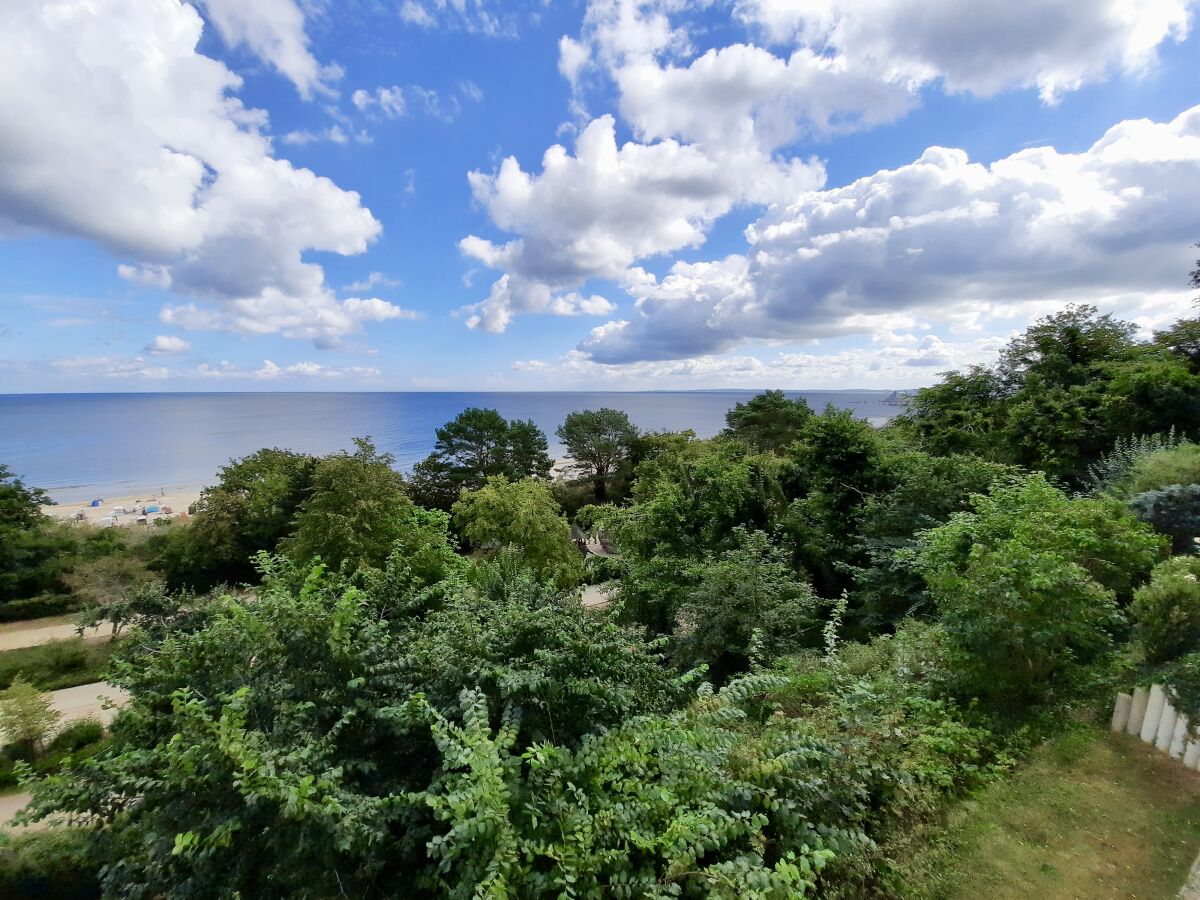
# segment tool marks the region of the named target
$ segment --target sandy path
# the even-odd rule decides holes
[[[602,608],[607,606],[611,599],[611,593],[615,590],[616,584],[612,582],[599,585],[587,585],[582,589],[581,603],[586,608]]]
[[[97,718],[107,727],[116,714],[117,708],[102,709],[101,696],[111,699],[119,706],[128,701],[128,694],[122,689],[103,682],[96,682],[51,692],[52,706],[62,714],[62,723],[66,724],[83,718]]]
[[[0,829],[7,827],[10,820],[29,802],[31,795],[23,791],[16,793],[0,796]]]
[[[115,708],[103,709],[100,697],[104,696],[120,704],[127,702],[128,694],[121,689],[103,682],[97,682],[51,692],[52,706],[63,714],[61,725],[85,718],[96,718],[106,725],[111,722],[117,711]],[[29,802],[30,795],[27,791],[0,796],[0,829],[4,829],[15,814]],[[38,830],[47,827],[43,822],[19,830]]]
[[[0,628],[0,652],[41,645],[53,640],[71,639],[77,636],[74,616],[61,616],[3,624]],[[87,629],[82,637],[91,642],[100,642],[109,640],[112,635],[112,623],[104,623],[97,629]]]

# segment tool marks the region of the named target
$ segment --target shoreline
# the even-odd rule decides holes
[[[145,510],[143,524],[148,525],[159,519],[188,517],[188,508],[199,499],[203,485],[168,485],[135,491],[123,490],[118,495],[98,496],[88,500],[46,505],[41,506],[42,513],[57,520],[83,522],[95,526],[133,526],[139,524],[139,510]],[[93,506],[93,500],[100,500],[99,506]],[[125,512],[115,512],[121,508]]]

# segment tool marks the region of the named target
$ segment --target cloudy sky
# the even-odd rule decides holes
[[[1200,235],[1200,0],[560,0],[5,0],[0,10],[0,390],[495,389],[923,386],[945,369],[988,360],[1015,330],[1070,301],[1089,301],[1137,322],[1147,334],[1190,310],[1187,277]]]

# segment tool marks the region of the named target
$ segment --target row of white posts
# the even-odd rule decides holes
[[[1181,759],[1186,767],[1194,769],[1200,768],[1200,741],[1192,738],[1187,717],[1175,709],[1168,694],[1161,685],[1155,684],[1148,690],[1139,686],[1132,694],[1118,693],[1111,722],[1111,732],[1138,736],[1143,742],[1152,744],[1158,749],[1173,758]]]

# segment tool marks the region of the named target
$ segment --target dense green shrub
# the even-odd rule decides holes
[[[799,649],[819,645],[821,638],[821,605],[807,582],[797,576],[790,564],[790,553],[772,544],[768,535],[760,531],[750,532],[740,526],[734,530],[735,547],[696,567],[697,583],[680,611],[681,626],[677,636],[677,655],[685,666],[706,664],[718,685],[748,668],[753,657],[762,663]]]
[[[1161,540],[1129,515],[1117,501],[1070,499],[1037,474],[974,499],[973,511],[953,514],[947,523],[924,534],[914,560],[925,575],[952,650],[959,686],[966,694],[983,697],[1009,710],[1069,693],[1085,667],[1108,649],[1122,621],[1116,595],[1130,590],[1161,554]]]
[[[97,864],[89,857],[87,837],[71,828],[12,836],[0,833],[0,897],[45,900],[92,900],[101,896]]]
[[[1200,647],[1200,557],[1174,557],[1159,564],[1152,572],[1150,582],[1135,591],[1131,612],[1143,645],[1147,662],[1157,665]]]

